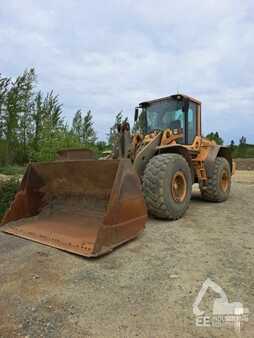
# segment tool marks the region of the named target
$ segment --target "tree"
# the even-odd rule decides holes
[[[97,155],[100,157],[105,156],[105,155],[104,151],[105,152],[111,153],[111,147],[106,143],[108,142],[102,141],[100,141],[96,142],[96,147]]]
[[[92,114],[90,110],[89,110],[84,117],[83,121],[82,130],[82,143],[85,144],[94,144],[97,138],[96,135],[95,131],[93,127]]]
[[[27,162],[30,156],[29,142],[30,142],[32,135],[32,119],[33,97],[33,92],[34,82],[36,78],[34,69],[29,69],[31,70],[27,70],[16,80],[19,85],[19,89],[18,100],[19,104],[18,119],[18,134],[19,142],[21,147],[18,156],[17,160],[22,163]]]
[[[246,145],[247,141],[246,137],[242,136],[239,141],[239,145],[241,146]]]
[[[235,144],[234,140],[231,140],[230,145],[231,152],[232,151],[236,150],[235,149]]]
[[[79,147],[80,143],[77,137],[76,138],[70,130],[67,125],[56,128],[53,133],[49,128],[43,128],[41,134],[40,145],[37,151],[33,155],[33,160],[38,161],[50,161],[55,159],[57,151],[64,148],[68,148]]]
[[[62,114],[62,105],[59,101],[58,95],[54,94],[53,90],[46,94],[45,98],[43,101],[42,109],[43,109],[42,119],[43,125],[42,123],[43,128],[47,127],[52,129],[52,131],[58,127],[62,127],[63,123]]]
[[[32,94],[33,82],[35,78],[34,69],[25,70],[23,74],[17,77],[16,80],[11,82],[10,87],[7,93],[6,98],[6,102],[3,117],[3,131],[7,146],[8,156],[8,162],[12,163],[15,161],[23,161],[25,155],[28,136],[28,129],[31,123],[30,118],[30,109]]]
[[[99,152],[102,152],[108,149],[107,143],[104,141],[99,141],[97,142],[96,143],[96,147],[97,147]]]
[[[78,137],[79,141],[82,142],[82,112],[79,108],[75,114],[74,119],[73,117],[72,127],[72,131],[74,135]]]
[[[7,96],[8,91],[11,80],[10,78],[2,78],[0,73],[0,139],[2,139],[4,134],[4,118],[6,106],[6,102]]]
[[[112,146],[118,139],[118,125],[123,123],[122,122],[124,121],[123,116],[123,114],[121,110],[120,112],[116,114],[115,121],[113,125],[110,129],[110,131],[108,137],[108,144]]]
[[[242,136],[239,141],[238,153],[239,157],[247,157],[247,149],[248,151],[247,141],[246,137]]]
[[[80,147],[85,145],[98,150],[98,152],[103,152],[106,146],[103,142],[96,145],[97,139],[91,111],[84,114],[79,109],[75,114],[71,129],[64,121],[63,116],[63,108],[58,96],[52,90],[44,95],[41,91],[35,92],[36,75],[33,68],[24,71],[22,74],[13,79],[3,77],[0,73],[0,161],[5,164],[7,162],[11,164],[17,163],[24,164],[31,160],[49,160],[54,159],[57,151],[62,148],[69,147]]]
[[[96,138],[96,133],[93,126],[93,119],[92,114],[90,110],[85,114],[84,118],[81,116],[83,115],[81,110],[78,110],[75,115],[73,119],[72,126],[72,132],[79,140],[81,144],[90,145],[91,145],[95,144],[97,137]]]
[[[0,83],[0,137],[6,146],[6,160],[8,163],[19,162],[24,162],[28,159],[29,147],[29,143],[31,138],[32,126],[32,116],[31,116],[33,101],[33,90],[35,79],[35,72],[33,68],[29,70],[26,70],[14,80],[7,78],[1,78]]]
[[[36,152],[38,149],[39,142],[42,129],[42,125],[44,109],[43,108],[43,97],[41,91],[39,91],[36,95],[34,99],[33,110],[32,114],[33,122],[33,147]]]
[[[217,143],[215,144],[222,145],[223,145],[224,141],[223,140],[220,136],[218,132],[216,130],[215,134],[214,132],[212,132],[206,135],[206,138],[212,141],[214,141]]]
[[[57,150],[56,151],[56,146],[59,142],[59,140],[66,136],[65,135],[66,129],[62,117],[62,105],[59,101],[58,95],[55,95],[53,91],[48,92],[44,98],[40,90],[35,96],[33,104],[33,110],[32,114],[33,122],[33,130],[32,153],[32,160],[46,160],[53,159]],[[45,154],[49,152],[49,155]]]

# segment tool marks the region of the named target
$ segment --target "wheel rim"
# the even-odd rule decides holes
[[[175,202],[179,203],[183,202],[187,194],[187,182],[185,177],[182,171],[177,171],[173,177],[171,184],[171,186],[172,196]]]
[[[224,168],[221,176],[221,180],[220,185],[223,192],[226,192],[228,190],[229,184],[229,177],[228,172],[226,168]]]

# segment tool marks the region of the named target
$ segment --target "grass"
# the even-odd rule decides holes
[[[24,173],[26,168],[22,166],[14,165],[7,165],[3,166],[0,166],[0,174],[12,176],[21,175],[25,174]]]
[[[8,208],[9,208],[10,204],[14,198],[20,184],[20,177],[24,174],[25,170],[25,167],[16,165],[6,165],[4,166],[0,166],[0,174],[8,176],[11,176],[1,179],[0,180],[0,223],[4,214]]]
[[[19,179],[17,176],[15,176],[5,181],[0,182],[0,223],[2,218],[5,212],[9,207],[11,202],[14,198],[15,195],[18,190],[20,184]]]

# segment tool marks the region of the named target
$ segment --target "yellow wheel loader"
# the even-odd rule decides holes
[[[113,158],[129,158],[132,162],[136,172],[141,180],[147,208],[150,214],[161,219],[169,219],[173,220],[182,217],[189,205],[193,183],[198,183],[203,199],[215,202],[225,201],[229,196],[231,185],[231,176],[234,170],[230,149],[217,144],[201,136],[201,102],[186,95],[178,94],[142,103],[135,109],[135,117],[134,134],[130,134],[129,124],[126,122],[119,126],[119,134],[118,147],[114,148]]]
[[[86,150],[61,150],[56,161],[44,163],[33,163],[29,165],[21,184],[20,189],[2,221],[3,231],[12,234],[64,250],[88,257],[101,255],[137,236],[144,228],[148,212],[155,217],[172,220],[182,217],[189,205],[193,183],[198,182],[204,199],[217,202],[227,200],[230,190],[233,165],[230,150],[201,137],[201,102],[185,95],[178,94],[155,100],[141,103],[135,110],[135,126],[132,134],[127,121],[118,126],[118,139],[107,159],[95,161],[93,152]]]

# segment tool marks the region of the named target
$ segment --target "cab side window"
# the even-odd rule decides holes
[[[188,144],[192,144],[194,139],[196,135],[197,129],[196,131],[197,119],[197,104],[193,102],[190,102],[189,106],[188,117]]]

